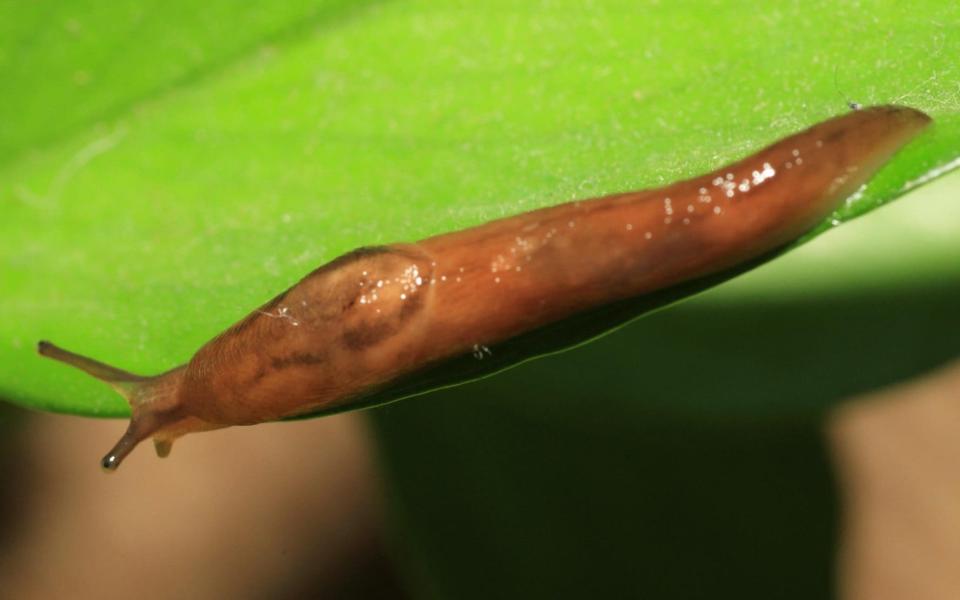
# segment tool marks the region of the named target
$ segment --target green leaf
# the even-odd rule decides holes
[[[345,2],[267,4],[241,11],[225,2],[144,7],[138,1],[34,7],[2,5],[0,71],[6,84],[0,102],[0,188],[4,219],[0,226],[0,396],[35,408],[102,416],[125,415],[124,402],[99,383],[34,355],[35,340],[46,339],[135,372],[154,373],[185,361],[199,345],[319,264],[355,246],[419,238],[559,201],[665,183],[712,168],[845,108],[847,96],[865,104],[901,102],[926,110],[937,120],[936,130],[897,158],[838,219],[850,218],[887,201],[958,156],[960,133],[954,59],[960,43],[945,27],[960,9],[936,4],[937,20],[925,20],[921,9],[878,2],[842,7],[819,3],[757,11],[751,3],[725,3],[694,9],[667,4],[543,2],[538,4],[433,2],[357,3]],[[773,279],[751,292],[757,298],[783,295],[784,282]],[[848,282],[825,275],[813,282],[834,291],[848,289]],[[876,242],[908,244],[897,225]],[[909,264],[904,272],[955,267]]]
[[[837,219],[856,217],[953,164],[960,153],[959,6],[938,0],[780,3],[615,1],[256,2],[92,0],[34,3],[0,0],[0,397],[35,408],[102,416],[126,415],[122,399],[85,375],[35,356],[35,342],[44,338],[131,370],[150,374],[183,362],[202,343],[322,262],[359,245],[414,239],[560,201],[664,183],[710,169],[846,108],[846,102],[910,104],[934,116],[936,129],[894,160]],[[445,597],[740,597],[823,598],[830,594],[836,506],[818,429],[820,413],[844,397],[915,374],[956,353],[960,318],[960,177],[954,175],[822,237],[754,272],[574,351],[527,363],[501,375],[374,411],[407,574],[421,595]]]

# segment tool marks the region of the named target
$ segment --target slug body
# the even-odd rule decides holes
[[[166,455],[174,439],[189,432],[275,420],[303,414],[348,408],[360,397],[445,360],[473,353],[480,359],[496,344],[592,309],[717,273],[777,249],[815,226],[871,177],[878,167],[931,121],[925,114],[907,107],[883,106],[855,111],[826,121],[715,172],[658,189],[630,192],[541,209],[418,242],[357,250],[328,263],[202,347],[187,364],[155,377],[137,376],[41,342],[40,353],[76,366],[108,382],[129,399],[133,414],[126,434],[103,461],[104,468],[113,469],[140,440],[153,436],[159,455]]]

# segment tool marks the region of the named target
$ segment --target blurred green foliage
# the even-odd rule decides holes
[[[136,372],[156,372],[182,362],[202,343],[319,264],[355,246],[418,238],[572,198],[661,184],[711,168],[845,108],[846,101],[911,104],[935,116],[937,128],[894,161],[840,217],[853,216],[898,195],[910,183],[960,155],[959,7],[935,1],[806,2],[763,7],[751,2],[508,1],[192,3],[95,2],[25,3],[6,0],[0,11],[0,397],[38,408],[112,417],[127,413],[121,399],[93,380],[34,355],[34,341],[45,338]],[[417,591],[445,597],[614,595],[693,596],[821,597],[829,590],[835,501],[817,430],[820,412],[840,398],[917,373],[956,353],[960,291],[960,180],[954,177],[827,235],[765,268],[572,352],[524,365],[503,375],[375,411],[403,555]]]

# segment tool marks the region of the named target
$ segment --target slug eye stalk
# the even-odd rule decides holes
[[[155,377],[137,375],[117,368],[88,357],[71,352],[46,341],[40,341],[38,345],[38,354],[59,361],[79,369],[108,384],[127,400],[131,408],[132,414],[127,430],[116,444],[101,460],[101,467],[106,471],[114,471],[126,456],[144,439],[153,436],[157,456],[164,457],[170,454],[173,438],[162,436],[162,430],[182,420],[175,409],[176,392],[172,388],[175,378],[169,376],[177,370]]]

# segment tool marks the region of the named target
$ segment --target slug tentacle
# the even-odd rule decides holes
[[[150,377],[133,374],[98,361],[66,350],[44,340],[38,343],[38,352],[42,355],[65,363],[80,369],[110,385],[126,399],[130,406],[132,414],[127,430],[116,444],[102,459],[101,466],[106,470],[114,470],[136,445],[144,439],[153,436],[158,456],[164,457],[169,454],[173,440],[183,433],[184,415],[180,409],[178,389],[182,373],[182,367],[157,376]]]
[[[155,423],[148,423],[151,419],[134,414],[131,418],[126,431],[120,439],[101,460],[101,466],[104,470],[109,471],[115,470],[126,456],[143,440],[147,438],[157,428]]]
[[[87,357],[68,351],[57,346],[48,341],[39,341],[38,346],[38,353],[49,358],[60,361],[80,369],[97,378],[111,385],[119,393],[129,400],[134,393],[136,386],[150,378],[127,372]]]
[[[490,368],[508,353],[493,345],[518,342],[568,321],[661,294],[668,295],[686,285],[698,286],[763,259],[822,222],[874,175],[879,167],[930,123],[929,116],[908,107],[882,106],[862,109],[824,121],[713,172],[656,189],[627,192],[540,209],[418,242],[360,249],[325,264],[200,348],[187,364],[154,377],[141,377],[41,342],[38,352],[83,370],[115,387],[131,404],[132,417],[126,433],[102,461],[105,469],[114,469],[140,441],[152,436],[158,456],[169,454],[173,440],[185,433],[369,406],[451,383],[435,372],[462,357]],[[618,324],[637,315],[617,309]]]

